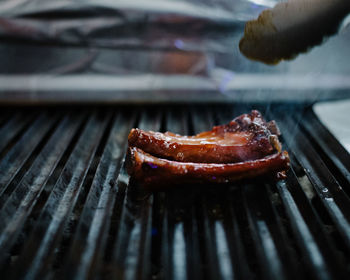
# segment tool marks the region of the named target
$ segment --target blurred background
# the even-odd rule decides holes
[[[257,18],[261,11],[276,4],[277,0],[199,0],[177,1],[171,0],[143,1],[117,1],[103,0],[67,1],[19,0],[15,1],[0,1],[0,103],[35,103],[108,102],[145,103],[168,102],[206,102],[251,101],[256,102],[277,101],[310,102],[348,98],[350,85],[350,57],[349,53],[350,29],[344,25],[339,34],[327,40],[323,45],[313,48],[310,52],[300,55],[292,61],[282,62],[275,67],[248,60],[239,52],[238,43],[243,34],[246,21]]]

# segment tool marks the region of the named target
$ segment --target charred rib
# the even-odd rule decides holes
[[[283,172],[289,168],[289,157],[286,151],[273,154],[260,159],[236,163],[204,163],[182,162],[173,161],[156,157],[151,155],[136,147],[130,147],[128,150],[127,168],[130,175],[142,186],[149,189],[156,189],[165,187],[172,181],[171,185],[188,184],[206,184],[210,183],[221,184],[225,184],[248,178],[252,178],[267,174],[275,174]]]
[[[274,121],[267,123],[258,111],[254,110],[249,114],[244,114],[236,118],[229,123],[224,125],[216,126],[210,131],[203,132],[193,136],[183,136],[169,132],[163,133],[150,131],[146,131],[139,129],[132,129],[129,135],[128,140],[130,147],[137,147],[150,154],[158,157],[183,162],[212,163],[230,163],[258,159],[281,150],[277,135],[279,135],[279,129]]]

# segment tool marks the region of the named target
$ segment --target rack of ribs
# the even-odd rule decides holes
[[[136,128],[132,129],[128,137],[127,169],[130,176],[143,186],[152,189],[158,189],[165,185],[172,185],[190,183],[201,184],[205,183],[216,184],[223,184],[264,175],[277,174],[279,178],[283,177],[289,166],[289,157],[287,152],[283,151],[278,138],[280,131],[274,121],[266,122],[259,111],[254,110],[247,114],[240,115],[227,124],[216,126],[211,130],[192,136],[184,136],[168,132],[163,133],[151,131],[146,131]]]

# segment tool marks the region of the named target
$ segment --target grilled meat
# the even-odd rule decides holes
[[[274,121],[266,122],[258,111],[253,110],[250,114],[244,114],[236,118],[227,124],[214,127],[211,131],[202,132],[194,136],[184,136],[168,132],[164,133],[132,129],[128,138],[129,145],[127,159],[127,170],[131,177],[146,188],[155,189],[169,185],[186,184],[200,184],[207,183],[224,184],[248,178],[252,178],[263,175],[277,175],[281,178],[289,166],[289,157],[287,152],[281,150],[281,145],[278,139],[279,130]]]
[[[252,160],[236,163],[204,163],[182,162],[173,161],[156,157],[149,154],[136,147],[130,147],[127,164],[129,173],[136,181],[141,183],[143,187],[152,189],[156,188],[165,187],[170,185],[189,184],[198,184],[209,183],[222,184],[229,183],[248,178],[252,178],[266,174],[276,174],[289,168],[289,157],[286,151],[276,153],[256,160]]]
[[[163,133],[150,131],[146,131],[139,129],[132,129],[129,135],[128,139],[130,147],[137,147],[148,153],[161,158],[184,162],[213,163],[231,163],[257,159],[270,154],[280,149],[276,134],[280,134],[274,122],[267,123],[258,111],[254,110],[249,114],[244,114],[236,118],[227,124],[214,127],[211,131],[202,132],[194,136],[183,136],[169,132]]]

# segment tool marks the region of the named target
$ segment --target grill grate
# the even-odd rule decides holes
[[[11,108],[0,112],[0,265],[0,273],[10,279],[55,279],[59,278],[90,279],[295,279],[325,279],[349,277],[350,263],[350,156],[320,123],[310,109],[297,105],[275,105],[268,106],[243,105],[210,107],[202,106],[71,108]],[[129,186],[124,161],[128,133],[131,127],[191,134],[210,129],[215,124],[227,122],[234,116],[248,111],[253,108],[261,110],[267,119],[275,119],[281,128],[283,145],[291,155],[292,167],[286,180],[277,183],[260,181],[240,183],[222,188],[184,186],[175,190],[150,194]]]

